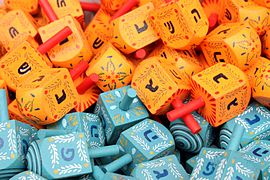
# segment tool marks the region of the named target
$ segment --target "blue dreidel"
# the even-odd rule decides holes
[[[12,177],[10,180],[29,180],[27,179],[32,180],[46,180],[44,177],[40,176],[39,175],[34,173],[31,171],[25,171],[23,172],[18,174]]]
[[[36,129],[27,124],[14,120],[9,120],[8,113],[7,114],[8,109],[5,90],[0,89],[0,95],[1,99],[0,104],[0,112],[1,116],[0,129],[0,179],[8,179],[17,174],[21,172],[26,168],[26,164],[25,157],[29,144],[33,139],[36,133]]]
[[[93,176],[95,179],[96,180],[119,180],[117,179],[126,180],[136,180],[136,178],[130,176],[126,176],[114,173],[108,172],[104,173],[102,169],[98,166],[94,166],[93,169]]]
[[[260,168],[260,180],[268,179],[270,176],[270,141],[264,140],[257,140],[259,141],[254,141],[238,151],[241,153],[243,153],[243,158],[253,162],[257,166]]]
[[[170,130],[173,136],[176,143],[177,148],[178,148],[183,151],[193,153],[198,153],[201,149],[203,147],[210,147],[213,142],[215,135],[214,137],[213,127],[201,116],[197,113],[193,112],[191,113],[196,121],[197,121],[201,128],[200,132],[196,134],[193,134],[190,130],[185,124],[183,120],[179,119],[176,120],[170,123]]]
[[[107,144],[115,144],[121,132],[141,121],[149,116],[148,112],[141,101],[136,96],[136,91],[129,86],[124,86],[124,87],[113,90],[107,92],[101,93],[98,99],[97,104],[95,108],[95,113],[101,118],[104,125],[106,140]]]
[[[161,124],[157,122],[150,119],[146,119],[141,122],[128,129],[121,133],[120,137],[117,142],[123,149],[126,153],[130,154],[133,158],[132,163],[122,169],[125,173],[129,174],[135,166],[135,165],[139,163],[148,161],[170,154],[172,154],[175,148],[175,143],[173,138],[171,134],[168,129]]]
[[[175,155],[170,155],[161,158],[138,164],[134,169],[131,175],[138,179],[147,179],[158,180],[162,178],[164,179],[175,180],[183,179],[184,180],[189,179],[189,176],[183,167],[179,162]]]
[[[192,157],[186,161],[186,165],[185,168],[187,172],[187,173],[191,173],[196,165],[196,164],[198,160],[198,155],[196,155]]]
[[[105,142],[105,138],[103,126],[101,121],[97,115],[88,113],[74,112],[76,113],[70,113],[66,115],[60,120],[57,122],[53,124],[48,125],[47,128],[52,130],[63,130],[67,132],[67,133],[78,132],[83,132],[85,135],[88,145],[89,148],[94,148],[104,146]]]
[[[259,104],[260,103],[252,102],[247,108],[244,112],[231,120],[224,124],[222,128],[221,128],[219,141],[220,147],[224,149],[226,148],[231,138],[233,127],[237,124],[239,124],[246,128],[245,129],[244,133],[241,139],[240,145],[239,149],[245,146],[251,142],[255,140],[263,139],[267,139],[270,138],[270,111],[265,107]]]

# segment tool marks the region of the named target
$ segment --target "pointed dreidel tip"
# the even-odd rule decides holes
[[[77,91],[79,94],[83,94],[90,88],[95,84],[98,82],[99,78],[99,76],[95,73],[92,74],[83,80],[83,82],[77,87]]]
[[[127,92],[123,98],[119,105],[119,108],[125,111],[127,111],[132,103],[134,99],[137,95],[136,90],[132,88],[129,88],[127,91]]]
[[[5,89],[0,89],[0,124],[1,122],[5,122],[9,121],[8,106],[7,100],[6,91]]]

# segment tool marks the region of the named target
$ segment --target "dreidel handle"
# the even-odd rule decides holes
[[[115,14],[111,17],[110,21],[111,21],[127,13],[128,12],[139,3],[139,0],[128,0]]]
[[[145,58],[147,54],[146,50],[142,48],[142,49],[137,50],[135,53],[135,58],[138,59],[144,59]]]
[[[124,166],[128,164],[133,160],[131,155],[130,154],[126,154],[124,155],[112,162],[104,166],[104,168],[103,168],[105,172],[114,172],[118,170]]]
[[[196,134],[200,132],[201,130],[201,128],[199,124],[194,118],[192,114],[187,114],[182,117],[182,119],[186,125],[190,130],[193,134]],[[184,105],[181,99],[180,98],[176,98],[172,103],[173,108],[177,109],[178,108],[182,108]]]
[[[68,133],[64,130],[54,130],[46,129],[42,129],[37,132],[37,136],[40,140],[48,137],[62,135],[64,135]]]
[[[7,100],[6,93],[5,89],[0,89],[0,122],[7,122],[9,119],[8,109],[8,105]]]
[[[98,82],[99,78],[99,76],[95,73],[92,74],[84,79],[84,81],[77,87],[77,91],[79,94],[83,94],[91,87]]]
[[[72,34],[72,30],[67,26],[66,26],[52,37],[45,42],[41,45],[38,47],[38,51],[42,54],[44,54],[54,47],[55,46],[64,40],[70,35]]]
[[[39,0],[39,4],[44,12],[48,18],[50,22],[52,22],[58,20],[58,18],[56,14],[49,3],[48,0]]]
[[[244,131],[245,130],[244,127],[238,124],[235,124],[232,132],[231,138],[226,149],[226,150],[237,151],[239,147]]]
[[[84,11],[97,12],[100,8],[100,4],[96,3],[81,2],[80,1],[81,6]]]
[[[114,156],[119,154],[120,152],[120,146],[118,145],[112,145],[110,146],[106,146],[93,149],[90,149],[88,152],[90,158],[99,158],[109,156]]]
[[[93,177],[97,180],[104,180],[105,173],[103,171],[99,166],[93,166]]]
[[[211,31],[217,26],[218,22],[218,14],[217,13],[213,13],[208,17],[209,25],[209,31]]]
[[[70,74],[72,78],[73,82],[75,80],[83,73],[88,69],[89,65],[86,61],[81,61],[80,63],[71,70],[70,69]]]
[[[205,104],[205,103],[202,97],[199,98],[194,100],[193,100],[187,104],[183,104],[185,105],[181,108],[177,108],[167,113],[167,117],[169,120],[169,121],[173,122],[175,120],[179,118],[181,118],[186,115],[189,114],[194,111],[204,106]]]
[[[119,108],[125,111],[127,111],[132,103],[134,99],[137,95],[136,90],[132,89],[134,88],[129,88],[127,91],[127,92],[122,100],[119,105]]]

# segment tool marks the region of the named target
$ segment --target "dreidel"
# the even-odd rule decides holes
[[[126,176],[115,173],[107,172],[105,173],[102,169],[102,168],[98,166],[94,166],[93,169],[93,176],[96,180],[111,179],[115,179],[130,180],[136,180],[136,178],[131,176]]]
[[[15,120],[9,120],[8,109],[7,103],[6,92],[4,89],[0,89],[0,130],[0,149],[1,153],[0,164],[1,164],[0,169],[0,179],[8,179],[17,174],[25,170],[26,166],[25,161],[26,152],[28,148],[30,143],[33,139],[34,134],[36,133],[36,129],[31,127],[31,126],[20,122]]]
[[[218,20],[219,15],[222,7],[221,6],[221,1],[217,0],[205,0],[201,1],[202,6],[205,13],[208,18],[209,24],[209,28],[208,32],[212,31],[213,29],[217,27],[219,23]]]
[[[219,62],[223,62],[232,64],[238,67],[242,70],[246,70],[256,62],[256,58],[260,57],[261,51],[261,44],[260,39],[255,30],[246,24],[234,23],[229,23],[227,24],[223,24],[219,26],[208,35],[207,36],[200,46],[203,52],[208,64],[211,66]]]
[[[262,54],[265,55],[269,60],[270,54],[270,50],[269,52],[270,46],[269,40],[270,38],[270,30],[266,31],[266,32],[264,36],[263,36],[261,40],[262,42]]]
[[[43,180],[47,180],[41,176],[40,176],[37,174],[31,171],[25,171],[23,172],[22,172],[12,177],[10,180],[25,179],[30,179]]]
[[[230,64],[223,63],[219,63],[213,66],[212,66],[193,76],[192,75],[191,90],[191,95],[193,100],[185,105],[181,108],[175,109],[167,113],[167,116],[170,121],[174,121],[175,119],[180,118],[187,114],[190,114],[193,110],[198,110],[199,114],[203,116],[212,126],[216,127],[226,122],[244,111],[248,105],[250,99],[251,93],[251,88],[247,78],[245,74],[238,68]]]
[[[137,5],[139,4],[139,0],[126,0],[126,2],[127,3],[123,4],[123,6],[114,13],[111,19],[111,21],[127,13],[128,12]]]
[[[16,9],[20,9],[31,14],[35,14],[39,11],[38,6],[38,0],[21,1],[11,0],[4,0],[5,7],[8,9],[12,9],[10,10]]]
[[[6,91],[6,95],[8,104],[11,102],[9,98],[9,96],[7,86],[5,81],[0,78],[0,89],[5,89]]]
[[[40,0],[39,2],[46,15],[51,23],[38,29],[39,33],[41,37],[42,41],[46,41],[52,37],[55,33],[67,25],[72,31],[72,35],[67,38],[49,51],[48,50],[48,55],[53,64],[57,67],[72,68],[79,64],[82,61],[89,61],[92,56],[92,52],[90,51],[90,47],[85,36],[81,27],[77,20],[70,15],[62,17],[63,18],[58,19],[57,16],[47,0]],[[65,1],[60,1],[63,2]],[[74,1],[69,1],[72,2]]]
[[[11,90],[15,91],[20,83],[34,74],[44,69],[48,69],[52,66],[51,61],[46,57],[45,53],[55,46],[57,44],[61,42],[72,33],[71,28],[65,27],[62,29],[40,46],[31,38],[27,41],[25,41],[20,44],[14,49],[8,53],[1,59],[0,64],[0,76],[6,81],[7,85]]]
[[[104,9],[111,14],[112,14],[121,8],[128,0],[121,0],[117,1],[107,0],[101,0],[101,8]]]
[[[152,3],[148,3],[131,11],[128,13],[117,18],[112,21],[111,22],[113,30],[113,37],[111,40],[112,44],[125,54],[129,54],[146,46],[158,40],[159,38],[155,33],[152,27],[149,22],[148,15],[154,8],[153,4]]]
[[[29,35],[30,36],[34,38],[38,35],[37,26],[34,19],[27,13],[22,10],[18,9],[19,10],[14,10],[7,13],[0,19],[0,26],[2,27],[0,30],[1,35],[2,33],[2,37],[0,40],[1,44],[2,44],[6,51],[10,51],[27,39]]]
[[[265,34],[265,31],[269,29],[269,24],[270,26],[269,19],[269,14],[270,14],[269,10],[265,7],[260,6],[256,4],[252,1],[233,0],[229,0],[227,1],[221,1],[220,4],[221,7],[219,19],[220,23],[231,23],[235,22],[248,23],[251,27],[255,29],[259,35],[261,35]]]
[[[257,101],[263,105],[267,107],[270,107],[270,97],[268,92],[270,91],[269,85],[270,83],[270,64],[268,59],[261,57],[260,57],[256,59],[256,64],[249,69],[245,72],[247,74],[250,81],[252,92],[252,97]]]
[[[268,126],[270,117],[270,111],[265,107],[258,103],[254,102],[247,107],[247,108],[244,112],[226,123],[222,126],[219,137],[219,141],[220,147],[225,149],[227,147],[232,135],[233,131],[233,127],[238,124],[244,126],[246,130],[244,132],[240,142],[239,148],[242,148],[246,146],[250,143],[256,140],[269,139],[270,137],[267,133],[270,129]]]
[[[151,25],[154,29],[157,34],[162,40],[165,45],[172,48],[177,49],[188,49],[195,45],[199,45],[206,35],[208,31],[208,20],[199,1],[199,0],[187,0],[183,1],[173,1],[163,6],[154,9],[149,15],[150,21],[151,21]]]
[[[190,90],[190,86],[181,78],[179,69],[171,63],[159,60],[161,58],[156,56],[147,59],[141,62],[137,67],[135,71],[133,76],[131,85],[137,92],[138,97],[139,97],[149,111],[153,114],[157,115],[164,114],[170,109],[170,105],[173,100],[177,97],[183,100],[189,95]]]
[[[100,8],[100,4],[98,3],[92,3],[84,2],[80,2],[81,7],[84,11],[97,12],[98,12],[98,11]]]
[[[269,8],[270,6],[270,2],[267,0],[254,0],[254,2],[262,6]]]
[[[139,6],[141,6],[150,2],[152,2],[155,8],[159,7],[168,2],[170,2],[170,0],[140,0],[139,2]]]
[[[140,100],[137,96],[137,94],[135,90],[129,86],[125,86],[114,90],[102,93],[101,93],[97,102],[94,113],[98,115],[102,121],[104,130],[105,131],[106,139],[107,144],[114,144],[120,136],[121,132],[125,130],[146,118],[150,116],[149,115],[146,109]]]

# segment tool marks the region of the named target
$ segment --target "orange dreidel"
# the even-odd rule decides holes
[[[125,14],[131,10],[133,8],[139,3],[139,0],[127,0],[125,4],[116,12],[114,13],[111,19],[111,21]]]
[[[262,46],[262,53],[268,58],[270,58],[270,30],[269,30],[267,31],[266,31],[265,35],[261,38]]]
[[[106,10],[107,11],[111,14],[115,13],[118,10],[129,0],[116,0],[118,1],[112,0],[101,0],[101,8]]]
[[[111,17],[109,13],[102,9],[99,9],[99,10],[95,15],[93,19],[91,20],[90,24],[86,27],[85,32],[84,32],[89,44],[90,44],[91,51],[95,54],[103,48],[106,43],[110,41],[113,35],[112,28],[111,24],[109,22]]]
[[[52,37],[58,31],[66,26],[67,26],[72,30],[73,34],[67,38],[58,45],[51,49],[48,53],[49,58],[56,67],[72,68],[78,64],[82,61],[89,61],[92,56],[89,45],[81,27],[77,20],[70,16],[66,16],[60,19],[58,19],[55,13],[51,7],[47,0],[40,0],[39,2],[42,8],[46,14],[51,23],[47,25],[42,27],[38,30],[40,34],[42,41],[46,41]]]
[[[260,58],[256,59],[256,64],[246,71],[247,76],[248,75],[252,89],[252,97],[257,101],[263,105],[269,108],[270,106],[270,61],[267,59],[262,57],[258,57]]]
[[[244,23],[245,22],[249,23],[251,27],[252,27],[256,30],[259,35],[261,35],[265,33],[265,31],[269,29],[270,22],[269,21],[269,11],[267,8],[260,6],[256,4],[252,1],[234,0],[228,0],[220,2],[222,3],[221,8],[222,6],[221,12],[219,17],[219,21],[222,23],[242,22]]]
[[[174,98],[178,97],[182,99],[182,100],[186,98],[189,94],[190,88],[182,79],[178,68],[172,64],[168,62],[162,61],[159,57],[155,56],[150,58],[146,59],[139,64],[135,70],[132,80],[131,86],[137,91],[138,96],[147,108],[152,114],[159,115],[164,114],[170,109],[170,105]]]
[[[153,4],[152,3],[148,3],[122,16],[112,21],[111,21],[113,28],[113,37],[111,41],[113,45],[126,54],[129,54],[146,46],[158,40],[159,38],[155,33],[149,23],[148,16],[149,12],[153,10],[154,8]]]
[[[220,12],[222,8],[222,5],[220,0],[203,0],[202,2],[202,6],[207,17],[208,17],[209,25],[209,32],[211,31],[218,26],[219,22],[218,24],[218,19]]]
[[[4,0],[4,3],[7,9],[12,9],[10,10],[16,9],[20,9],[31,14],[35,14],[39,11],[38,6],[38,0],[29,0],[25,1],[11,0]]]
[[[268,0],[253,0],[254,2],[260,5],[265,7],[270,8],[270,1]]]
[[[8,51],[12,50],[13,48],[19,44],[24,41],[30,36],[34,38],[36,37],[38,33],[37,31],[37,27],[34,22],[34,20],[29,14],[24,12],[21,10],[14,10],[9,12],[2,17],[0,19],[0,27],[1,25],[0,32],[1,36],[0,41],[5,49]]]
[[[87,69],[86,74],[88,76],[94,73],[98,74],[99,78],[99,82],[98,80],[97,85],[102,91],[107,91],[111,90],[125,86],[129,84],[132,78],[134,68],[133,64],[112,45],[109,42],[107,45],[103,47],[99,53],[93,58],[89,64],[89,68]]]
[[[98,12],[98,11],[100,8],[100,4],[96,3],[81,2],[80,1],[81,7],[84,11],[97,12]]]
[[[177,49],[184,49],[182,50],[188,49],[194,45],[199,45],[206,35],[208,31],[208,20],[199,1],[199,0],[186,0],[182,1],[173,1],[163,6],[156,8],[150,13],[149,17],[151,21],[151,24],[154,28],[156,32],[162,40],[164,44],[172,48]]]
[[[260,56],[261,52],[261,44],[260,39],[255,30],[247,24],[233,23],[229,23],[227,24],[223,24],[216,28],[209,34],[207,36],[200,46],[204,54],[208,64],[211,66],[219,62],[223,62],[232,64],[238,67],[243,70],[247,69],[255,63],[256,58]]]
[[[249,102],[251,94],[251,88],[245,73],[235,66],[230,64],[222,63],[218,63],[193,76],[192,75],[191,95],[193,100],[185,105],[181,108],[175,109],[167,113],[167,116],[170,121],[173,121],[186,115],[191,113],[193,111],[198,109],[198,111],[212,126],[216,127],[226,122],[232,118],[243,112],[246,108]]]
[[[139,5],[140,6],[141,6],[150,2],[152,2],[155,8],[159,7],[166,3],[170,2],[172,0],[140,0]]]
[[[45,54],[48,50],[54,47],[55,45],[60,43],[72,33],[71,29],[69,27],[65,27],[51,38],[41,45],[40,46],[31,38],[27,41],[23,42],[14,49],[8,53],[0,59],[0,77],[5,80],[8,86],[11,90],[16,91],[17,86],[23,81],[29,77],[34,73],[42,70],[43,69],[50,68],[51,63]]]

